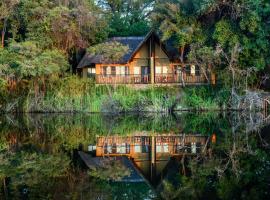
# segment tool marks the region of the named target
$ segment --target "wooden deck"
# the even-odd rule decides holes
[[[213,81],[209,75],[208,79],[210,80],[210,83],[208,83],[206,78],[202,75],[191,75],[183,74],[183,76],[182,76],[178,74],[155,74],[154,77],[154,83],[157,84],[179,84],[192,85],[209,84],[213,83]],[[151,84],[151,75],[136,75],[132,74],[122,75],[103,75],[97,74],[96,73],[95,78],[97,84]]]

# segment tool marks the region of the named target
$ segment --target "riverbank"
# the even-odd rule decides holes
[[[238,102],[232,102],[231,90],[227,89],[221,85],[214,85],[188,86],[184,87],[176,86],[150,86],[139,89],[130,85],[96,85],[92,79],[82,79],[76,76],[68,76],[63,78],[50,79],[45,85],[41,85],[37,88],[34,82],[20,82],[11,88],[3,83],[0,92],[0,112],[5,113],[84,113],[133,113],[150,112],[169,113],[179,111],[210,111],[233,110],[243,110],[246,108],[250,110],[261,110],[260,106],[264,105],[261,96],[262,92],[253,91],[248,91],[233,98]]]
[[[229,98],[229,91],[226,90],[219,86],[191,86],[183,88],[179,86],[152,86],[142,89],[138,89],[127,86],[122,86],[96,85],[92,80],[85,80],[74,76],[70,76],[65,78],[54,80],[50,80],[45,87],[41,87],[37,93],[31,82],[18,84],[14,90],[7,89],[1,89],[1,101],[0,108],[1,112],[37,112],[44,113],[75,112],[89,112],[93,113],[97,112],[110,113],[145,112],[169,112],[187,110],[220,110],[225,108]]]

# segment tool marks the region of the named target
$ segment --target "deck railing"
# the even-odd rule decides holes
[[[132,74],[132,75],[95,75],[96,83],[101,84],[146,84],[150,83],[150,75],[136,75]]]
[[[189,84],[193,83],[196,84],[203,83],[207,83],[207,79],[202,75],[189,75],[185,73],[181,74],[175,74],[171,73],[171,74],[166,73],[168,74],[155,74],[155,83],[180,83]]]
[[[151,76],[149,75],[137,75],[132,74],[128,75],[95,75],[96,83],[101,84],[147,84],[151,83]],[[163,84],[171,84],[175,83],[186,84],[201,84],[208,83],[208,82],[204,75],[200,75],[176,74],[170,73],[172,74],[166,73],[168,74],[155,74],[154,83]],[[210,81],[210,76],[209,79]]]

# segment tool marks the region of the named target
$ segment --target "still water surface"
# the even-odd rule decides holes
[[[270,134],[269,121],[259,113],[178,113],[173,115],[119,115],[115,116],[96,114],[44,114],[22,115],[0,115],[0,199],[86,199],[182,199],[270,199]],[[87,154],[88,164],[80,157]]]

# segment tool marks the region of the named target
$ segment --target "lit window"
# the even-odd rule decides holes
[[[134,67],[134,73],[135,75],[139,75],[140,73],[140,67]]]
[[[95,73],[95,68],[93,67],[89,67],[91,68],[87,68],[87,76],[91,78],[92,77],[94,77],[96,72]]]
[[[119,66],[119,73],[120,75],[124,75],[125,73],[125,67],[123,66]]]
[[[116,67],[116,75],[121,75],[122,74],[121,71],[121,66],[117,66],[119,67]]]
[[[167,66],[163,66],[163,73],[166,74],[168,73],[168,67]]]
[[[160,145],[156,145],[156,151],[157,153],[161,153],[162,151],[162,146]]]
[[[195,70],[196,72],[195,68],[195,65],[191,65],[191,75],[195,75]]]
[[[163,148],[165,153],[168,153],[169,152],[169,148],[168,144],[164,144]]]
[[[134,148],[135,153],[141,153],[141,146],[139,145],[135,145],[135,150]]]
[[[197,143],[193,142],[191,144],[191,152],[195,154],[196,152],[196,144]]]
[[[160,66],[156,66],[156,74],[161,74],[162,72],[162,67]]]

